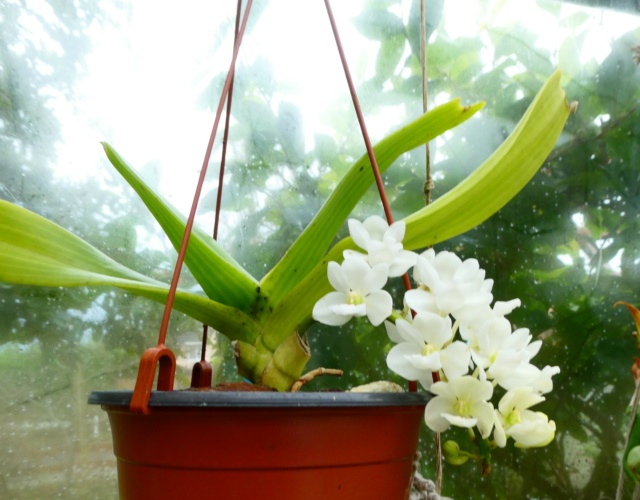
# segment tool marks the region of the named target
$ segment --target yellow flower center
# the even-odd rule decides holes
[[[508,426],[512,426],[521,422],[522,420],[521,414],[519,410],[515,409],[506,417],[508,418],[505,419]]]
[[[359,305],[365,302],[362,296],[358,293],[352,290],[347,296],[347,304],[352,305]]]
[[[470,406],[466,401],[462,400],[457,400],[455,404],[454,405],[454,410],[458,415],[463,417],[467,417],[471,414],[471,410]]]
[[[436,351],[436,349],[433,345],[429,344],[425,344],[421,352],[422,356],[428,356]]]

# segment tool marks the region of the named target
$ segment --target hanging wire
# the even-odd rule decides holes
[[[231,110],[233,94],[233,86],[235,74],[232,74],[230,87],[228,92],[225,122],[222,144],[221,162],[220,167],[218,189],[216,201],[215,218],[214,222],[213,239],[217,241],[218,237],[219,221],[221,209],[222,195],[223,190],[227,148]],[[241,13],[242,0],[238,0],[234,32],[234,48],[237,42],[239,30],[239,25]]]
[[[359,101],[346,59],[329,0],[325,0],[325,4],[332,29],[343,67],[350,92],[369,158],[383,208],[388,224],[391,225],[394,221],[380,172],[379,168],[366,126]],[[411,290],[411,282],[407,272],[403,276],[404,285],[406,290]],[[410,381],[408,385],[410,392],[417,392],[417,381]]]
[[[213,239],[217,241],[218,235],[219,223],[226,162],[226,158],[232,100],[233,98],[233,87],[235,71],[235,64],[227,97],[226,113],[222,144],[222,149],[220,166],[218,188],[214,218]],[[211,383],[211,378],[204,379],[196,375],[203,372],[211,373],[211,365],[206,360],[206,352],[208,337],[208,325],[203,323],[203,328],[200,361],[193,367],[192,386],[202,387]],[[242,0],[238,0],[235,19],[234,36],[234,49],[237,43],[241,13]]]
[[[252,0],[248,0],[234,47],[233,55],[228,73],[223,88],[209,140],[205,154],[190,213],[186,224],[184,233],[173,275],[165,307],[160,330],[158,344],[164,345],[168,328],[170,317],[179,279],[194,221],[196,212],[212,151],[215,138],[225,102],[231,87],[231,83],[233,79],[235,64],[240,46],[247,22],[252,3]]]

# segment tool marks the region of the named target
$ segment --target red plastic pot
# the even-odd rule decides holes
[[[101,405],[108,412],[118,466],[119,490],[121,499],[170,499],[198,497],[218,499],[350,499],[408,499],[420,426],[428,396],[421,393],[272,393],[239,392],[154,391],[149,401],[150,414],[144,415],[129,411],[132,391],[92,392],[89,403]]]

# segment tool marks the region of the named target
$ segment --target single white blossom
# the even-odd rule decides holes
[[[396,324],[391,321],[385,321],[384,323],[387,334],[390,340],[395,343],[403,342],[403,339],[398,332]]]
[[[467,341],[472,349],[477,349],[477,338],[479,329],[488,321],[493,319],[502,318],[521,305],[520,299],[513,299],[507,302],[501,301],[496,301],[492,307],[488,306],[479,309],[475,315],[466,319],[466,321],[461,321],[459,327],[460,336],[463,340]]]
[[[349,219],[348,224],[351,237],[358,246],[367,252],[367,255],[349,250],[344,252],[345,258],[357,258],[366,259],[372,267],[382,262],[389,266],[389,277],[403,276],[415,263],[418,256],[414,253],[403,249],[402,241],[404,237],[406,227],[404,221],[398,221],[389,226],[385,220],[378,216],[371,216],[363,222],[353,219]]]
[[[405,292],[404,299],[407,306],[418,314],[428,312],[435,313],[441,315],[448,315],[438,308],[437,302],[435,294],[425,289],[417,288]]]
[[[521,371],[538,352],[541,346],[541,341],[531,342],[532,337],[528,329],[522,328],[512,332],[510,322],[504,317],[496,316],[478,325],[467,327],[467,332],[473,331],[473,343],[470,347],[473,360],[477,366],[487,371],[487,376],[506,389],[521,385],[526,385]],[[525,376],[530,379],[530,374]]]
[[[505,447],[507,437],[513,438],[517,447],[525,448],[546,446],[554,438],[556,427],[554,422],[549,420],[546,414],[532,411],[529,408],[543,401],[544,397],[540,396],[531,387],[519,387],[510,390],[502,397],[495,413],[495,426],[494,437],[498,446]]]
[[[458,378],[468,373],[470,357],[469,349],[464,342],[458,341],[451,342],[453,334],[450,316],[442,317],[436,314],[426,312],[416,315],[412,323],[402,319],[396,320],[396,332],[401,341],[391,349],[387,357],[387,364],[390,369],[409,380],[418,380],[426,388],[430,387],[433,373],[442,370],[449,381]]]
[[[558,374],[561,369],[557,366],[545,366],[542,370],[531,363],[526,362],[518,365],[514,368],[511,374],[505,374],[499,373],[495,380],[504,388],[508,390],[518,387],[528,387],[540,394],[545,394],[551,392],[553,388],[552,376]]]
[[[492,384],[487,381],[482,381],[468,375],[446,382],[436,382],[429,388],[436,397],[430,400],[425,409],[425,421],[428,427],[436,432],[444,432],[452,425],[469,428],[477,426],[482,438],[487,438],[490,434],[494,424],[494,408],[490,402],[493,392]]]
[[[464,321],[466,318],[473,317],[480,311],[491,303],[493,299],[491,292],[493,280],[485,279],[485,271],[480,268],[477,259],[468,259],[464,261],[451,252],[443,251],[436,254],[432,248],[421,254],[418,258],[414,270],[414,278],[421,288],[423,292],[433,294],[436,307],[441,314],[451,314],[458,320]],[[415,299],[407,297],[407,303]],[[423,301],[428,300],[422,297]]]
[[[380,324],[392,313],[392,299],[389,293],[381,288],[386,284],[388,273],[388,266],[384,264],[379,264],[372,267],[360,260],[354,259],[347,259],[340,265],[335,262],[330,262],[328,266],[328,278],[330,283],[337,291],[328,293],[316,303],[312,312],[314,320],[333,326],[343,325],[353,317],[367,316],[370,322],[375,326]]]

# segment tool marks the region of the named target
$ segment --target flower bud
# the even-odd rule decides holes
[[[637,474],[640,466],[640,446],[636,446],[630,450],[627,456],[627,466],[632,472]]]
[[[460,448],[457,442],[450,440],[444,443],[442,447],[443,452],[446,462],[452,465],[461,465],[467,462],[469,457],[465,453],[464,455],[460,453]]]

